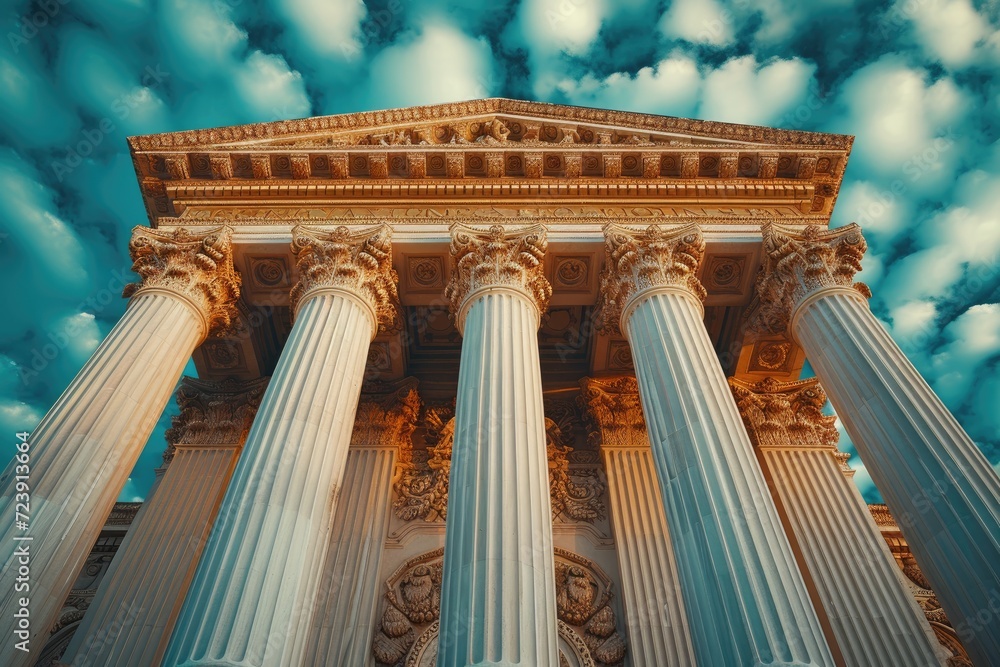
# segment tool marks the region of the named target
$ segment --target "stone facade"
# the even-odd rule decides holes
[[[25,665],[62,654],[63,664],[406,667],[528,664],[537,666],[986,664],[999,652],[996,614],[985,618],[991,581],[998,586],[1000,479],[866,309],[867,288],[852,281],[866,247],[859,228],[827,229],[854,138],[499,99],[131,138],[131,148],[150,227],[137,228],[130,247],[139,277],[126,316],[36,432],[40,486],[54,505],[76,503],[76,516],[42,509],[50,547],[29,657],[0,648],[2,664]],[[117,638],[106,647],[70,638],[64,622],[88,602],[72,586],[118,490],[192,354],[200,379],[183,382],[166,468],[81,626]],[[824,406],[827,393],[900,522],[890,530],[887,510],[870,514],[852,484]],[[127,632],[112,625],[121,604],[141,608],[141,621]],[[807,356],[820,379],[798,380]]]

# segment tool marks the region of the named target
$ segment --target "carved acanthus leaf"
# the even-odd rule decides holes
[[[836,417],[822,414],[827,397],[816,379],[784,383],[768,378],[754,384],[730,377],[729,383],[744,423],[754,445],[758,447],[811,447],[835,450],[839,438],[835,425]]]
[[[854,275],[861,270],[861,260],[868,247],[857,223],[830,230],[817,225],[809,225],[803,231],[768,221],[762,227],[764,259],[757,282],[758,305],[748,323],[748,330],[760,333],[781,334],[786,332],[794,309],[808,296],[824,288],[835,287],[853,288],[869,299],[872,293],[865,284],[853,282]]]
[[[233,265],[232,228],[221,227],[202,233],[192,233],[183,228],[170,232],[138,226],[133,229],[129,250],[133,261],[132,270],[140,276],[141,282],[125,285],[122,297],[129,298],[144,289],[153,288],[176,292],[198,307],[208,326],[207,335],[226,335],[237,315],[236,303],[240,294],[241,280]]]
[[[242,446],[246,439],[270,378],[262,378],[246,382],[230,379],[216,383],[185,377],[176,393],[176,401],[181,410],[180,414],[173,417],[171,426],[165,434],[169,446],[162,457],[164,465],[170,464],[177,445],[231,445]]]
[[[357,409],[351,442],[352,447],[397,447],[404,458],[412,448],[411,436],[415,428],[421,405],[421,401],[417,390],[419,382],[416,378],[409,377],[395,383],[379,382],[366,384]]]
[[[437,444],[428,448],[429,458],[419,464],[410,458],[401,459],[401,472],[393,487],[397,497],[392,504],[397,517],[405,521],[420,519],[431,522],[445,520],[447,515],[448,488],[454,429],[454,416],[446,420],[441,419],[441,414],[450,410],[437,408],[427,410],[427,420],[431,429],[437,438]]]
[[[580,400],[593,427],[591,438],[595,447],[625,447],[648,446],[648,439],[638,391],[638,384],[634,376],[625,376],[617,378],[581,378],[580,383],[581,389]]]
[[[540,225],[508,231],[501,225],[495,225],[485,232],[459,224],[452,226],[451,253],[454,267],[446,293],[454,317],[459,318],[467,298],[485,287],[509,287],[522,292],[532,299],[541,314],[546,311],[552,288],[544,275],[543,264],[547,244],[545,227]],[[457,321],[458,327],[462,329],[464,323]]]
[[[605,242],[605,262],[601,277],[601,297],[598,307],[598,321],[602,331],[619,335],[623,308],[634,295],[653,288],[673,286],[686,290],[702,302],[707,294],[696,275],[705,252],[705,241],[698,225],[692,224],[674,229],[665,229],[653,224],[640,233],[615,224],[609,224],[604,228]]]
[[[297,256],[298,281],[291,291],[290,299],[292,311],[296,311],[299,304],[312,290],[327,287],[335,287],[349,290],[369,303],[375,312],[380,331],[398,331],[401,327],[397,289],[398,277],[391,262],[391,229],[387,223],[379,226],[353,232],[343,225],[330,232],[300,225],[293,228],[292,252]]]

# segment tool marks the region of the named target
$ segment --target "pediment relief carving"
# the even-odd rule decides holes
[[[356,113],[132,137],[129,142],[133,150],[178,149],[193,147],[288,145],[321,137],[367,139],[370,135],[379,145],[384,138],[386,146],[426,141],[430,143],[471,142],[486,135],[496,140],[559,142],[603,143],[629,143],[653,137],[666,141],[684,141],[694,143],[740,143],[824,147],[836,150],[850,150],[853,136],[779,129],[620,111],[568,106],[499,98]],[[497,126],[478,128],[474,124],[501,121],[509,134]],[[449,128],[454,129],[458,136],[447,133]]]

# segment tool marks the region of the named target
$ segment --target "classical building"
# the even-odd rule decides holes
[[[851,148],[851,137],[497,99],[139,137],[129,141],[149,226],[136,227],[130,244],[137,280],[123,318],[32,435],[30,655],[4,641],[0,665],[33,665],[45,646],[126,478],[172,394],[180,405],[159,479],[98,585],[60,660],[66,665],[419,666],[909,665],[998,664],[1000,641],[1000,478],[869,311],[867,287],[853,281],[867,246],[857,225],[827,229]],[[888,504],[872,515],[854,486],[825,406],[828,395]],[[4,536],[3,624],[16,635],[16,524]],[[6,517],[14,517],[14,467],[4,474]],[[180,377],[193,354],[199,379]],[[819,378],[799,378],[806,357]]]

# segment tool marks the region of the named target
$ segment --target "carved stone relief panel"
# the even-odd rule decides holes
[[[595,562],[571,551],[555,548],[555,558],[560,658],[560,664],[575,667],[609,667],[621,665],[627,651],[627,640],[619,630],[613,603],[612,582]],[[437,653],[438,630],[444,549],[437,549],[407,560],[387,579],[381,614],[371,650],[379,667],[432,667]]]

